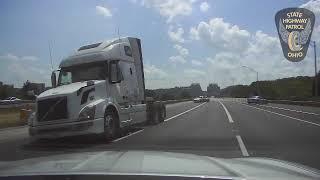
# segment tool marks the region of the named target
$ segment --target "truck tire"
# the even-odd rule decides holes
[[[153,120],[154,124],[158,124],[162,122],[164,122],[166,115],[166,111],[165,106],[161,103],[156,103],[158,104],[154,104],[154,115]]]
[[[166,109],[164,105],[162,105],[160,110],[159,108],[160,111],[159,116],[159,118],[160,122],[164,122],[166,115]]]
[[[160,117],[161,115],[160,116],[161,112],[160,114],[159,110],[155,110],[153,116],[153,125],[156,125],[160,123],[161,121]]]
[[[118,118],[115,112],[111,110],[107,110],[104,116],[104,139],[107,139],[105,140],[110,141],[115,138],[118,137],[119,133]]]

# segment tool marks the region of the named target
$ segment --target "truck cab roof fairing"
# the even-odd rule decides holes
[[[59,66],[60,68],[73,66],[76,65],[87,63],[110,60],[114,59],[121,60],[130,60],[130,58],[126,57],[123,47],[126,46],[130,46],[130,44],[127,36],[126,38],[124,38],[109,40],[94,44],[96,46],[86,45],[81,47],[72,55],[62,60]],[[84,47],[89,47],[89,48],[82,48]],[[91,49],[90,46],[92,47]]]

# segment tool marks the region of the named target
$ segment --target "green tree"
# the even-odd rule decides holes
[[[220,87],[215,83],[210,83],[207,87],[207,94],[210,96],[219,96],[220,94]]]
[[[183,90],[180,95],[180,98],[185,99],[191,98],[191,97],[190,93],[185,90]]]

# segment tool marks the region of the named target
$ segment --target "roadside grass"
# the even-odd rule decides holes
[[[26,125],[27,123],[27,121],[21,121],[20,118],[20,111],[21,107],[13,107],[15,108],[10,108],[0,109],[0,128],[12,127],[17,126]]]

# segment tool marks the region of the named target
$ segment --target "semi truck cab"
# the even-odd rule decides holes
[[[52,73],[51,80],[53,88],[44,92],[37,97],[36,102],[36,111],[31,118],[29,126],[29,134],[33,139],[52,138],[89,134],[102,134],[106,139],[110,140],[118,136],[122,129],[143,123],[156,124],[164,120],[166,113],[165,105],[161,102],[155,102],[151,99],[145,97],[145,89],[141,43],[139,38],[125,37],[83,46],[78,49],[74,54],[62,60],[57,70]]]

